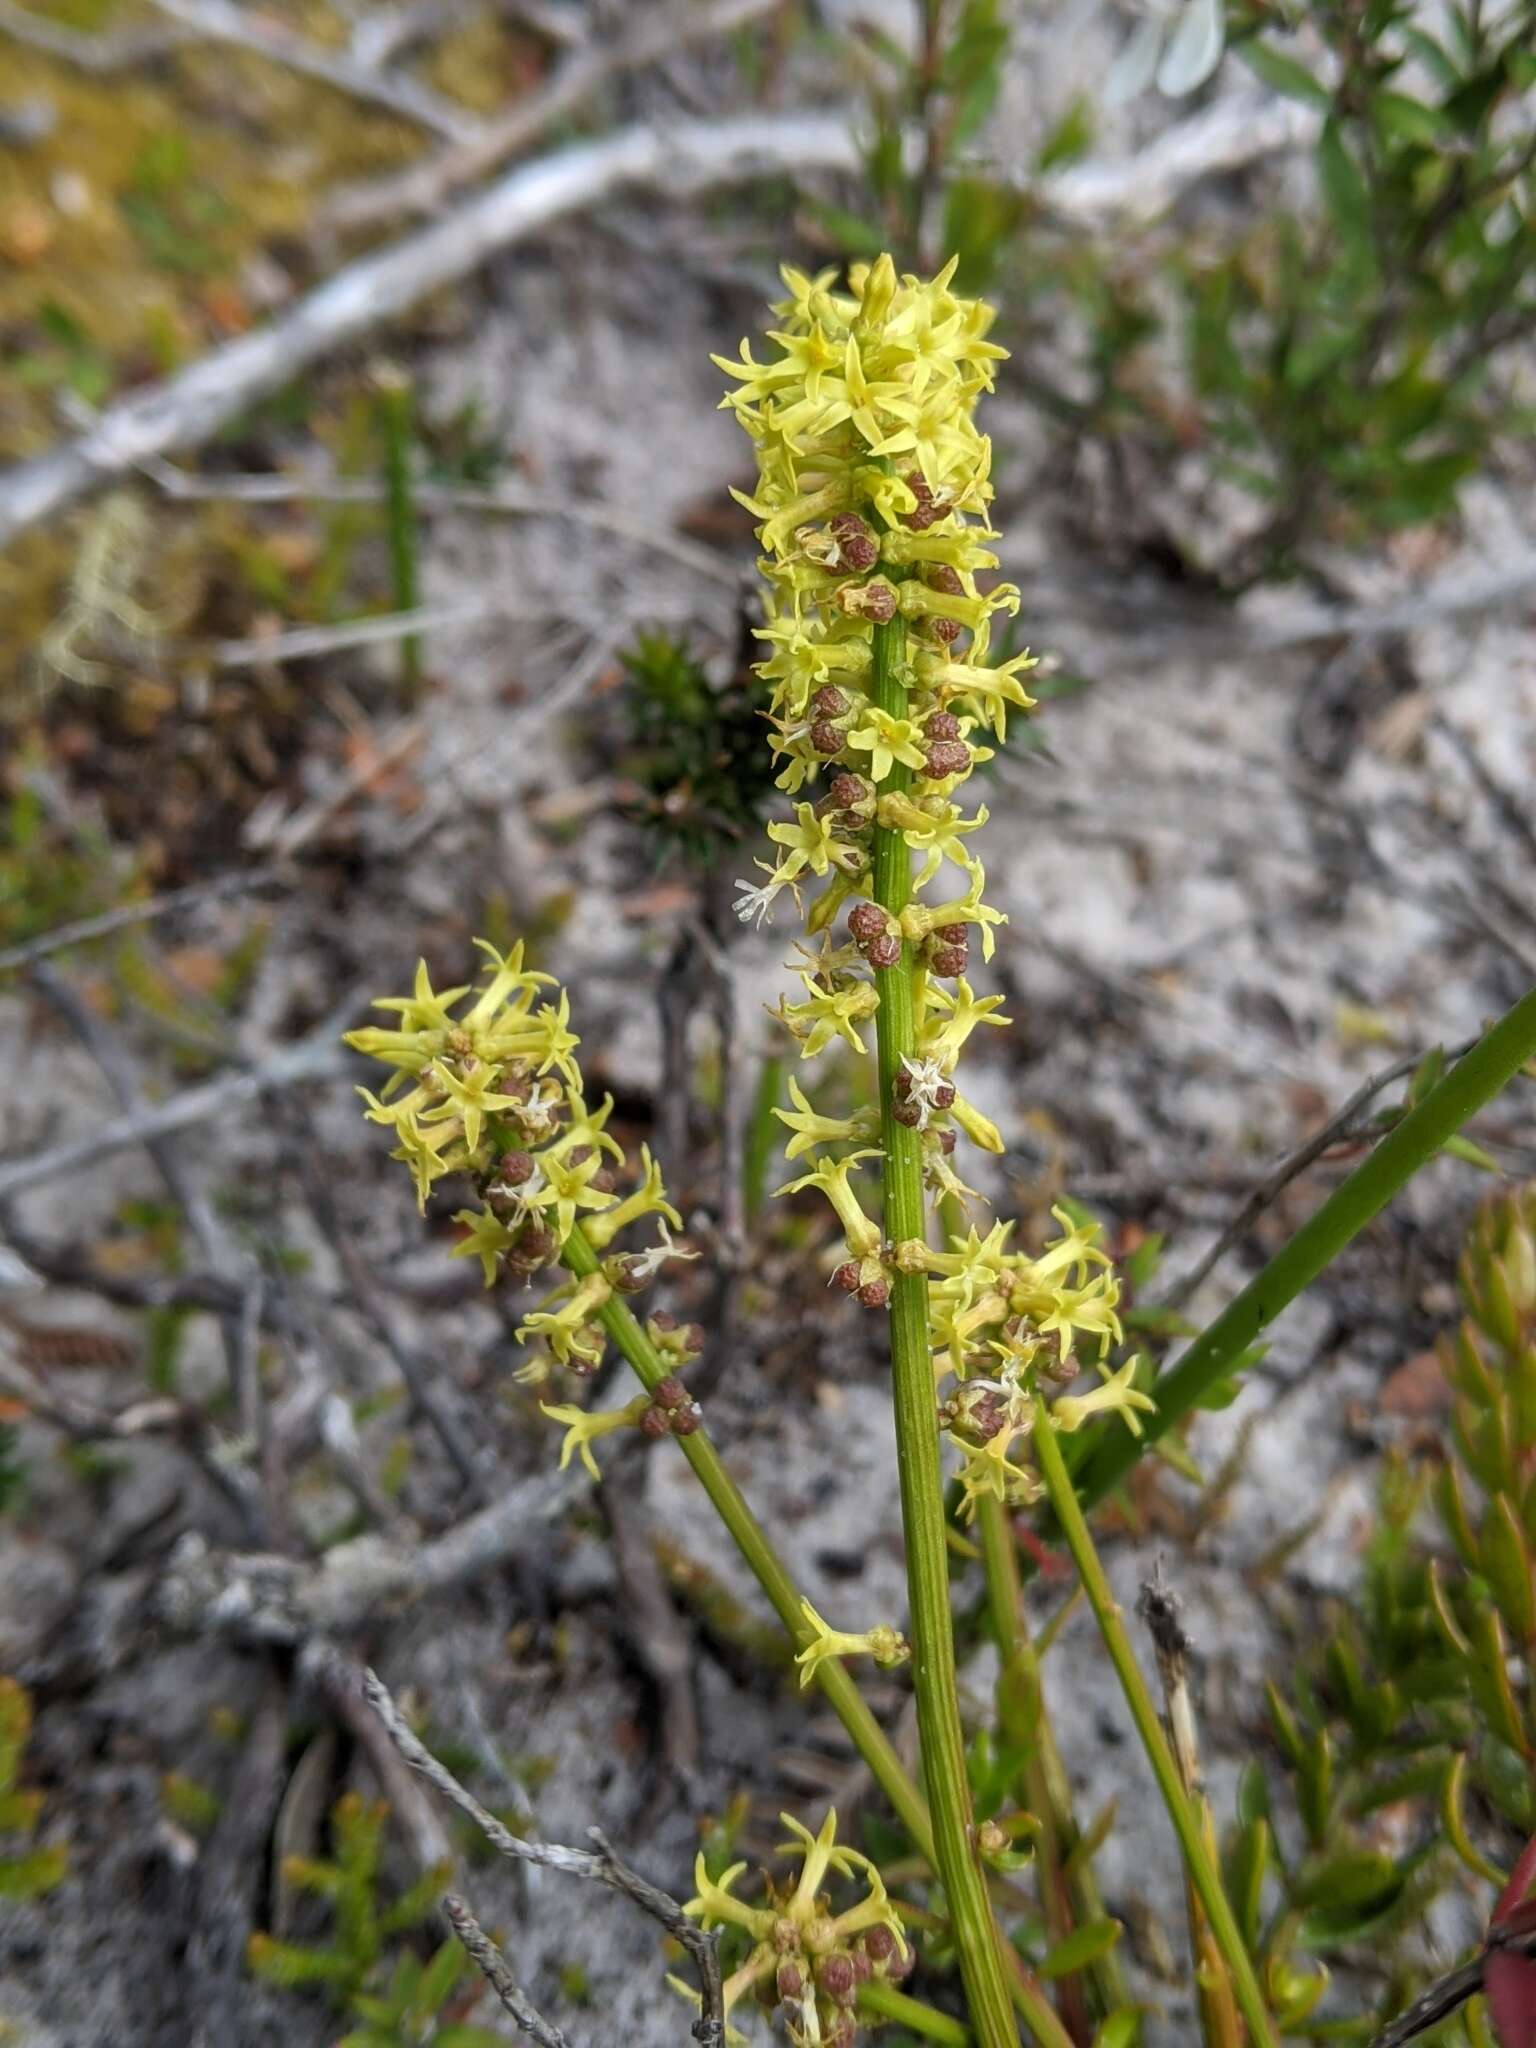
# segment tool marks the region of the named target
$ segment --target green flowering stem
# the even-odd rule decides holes
[[[975,1852],[964,1739],[957,1697],[940,1446],[924,1274],[893,1273],[889,1311],[893,1390],[920,1745],[924,1780],[933,1816],[937,1869],[944,1885],[972,2023],[984,2048],[1016,2042],[1016,2030],[984,1876]],[[879,1088],[883,1147],[883,1234],[894,1243],[927,1237],[921,1137],[892,1114],[902,1059],[916,1054],[912,948],[905,940],[897,965],[876,971]],[[871,699],[877,708],[898,719],[906,717],[905,626],[900,618],[874,629]],[[874,836],[874,899],[893,920],[906,908],[910,893],[910,854],[901,832],[878,827]],[[881,785],[881,794],[904,793],[912,778],[908,766],[896,760]]]
[[[798,1652],[817,1640],[803,1613],[803,1596],[726,1468],[704,1428],[676,1440]],[[843,1664],[829,1658],[817,1665],[816,1680],[887,1799],[931,1869],[938,1870],[934,1827],[925,1801]],[[649,1392],[673,1372],[625,1301],[615,1294],[598,1311],[598,1321]],[[1042,2048],[1074,2048],[1037,1979],[1021,1965],[1006,1990]],[[599,1271],[599,1258],[578,1225],[564,1243],[561,1260],[578,1279]],[[1017,2037],[1009,2020],[1006,2033],[997,2037],[1013,2048]]]
[[[910,2033],[948,2048],[973,2048],[974,2036],[964,2023],[913,1998],[883,1980],[872,1979],[860,1987],[857,2000],[858,2009],[873,2020],[897,2022]]]
[[[1140,1440],[1111,1419],[1077,1469],[1077,1495],[1090,1507],[1115,1488],[1141,1454],[1194,1408],[1283,1309],[1308,1286],[1428,1161],[1536,1055],[1536,993],[1534,989],[1505,1014],[1393,1128],[1217,1319],[1187,1347],[1177,1366],[1158,1380],[1155,1388],[1156,1412],[1146,1416]]]
[[[1040,1825],[1035,1840],[1035,1866],[1042,1913],[1053,1948],[1079,1925],[1090,1925],[1107,1917],[1090,1857],[1078,1854],[1080,1839],[1068,1780],[1043,1696],[1040,1655],[1025,1623],[1018,1556],[1009,1511],[994,1495],[979,1500],[977,1515],[986,1587],[988,1616],[1001,1661],[998,1683],[998,1721],[1003,1740],[1025,1748],[1021,1779],[1024,1803]],[[1098,2002],[1094,2017],[1101,2019],[1132,2002],[1115,1946],[1087,1966]],[[1064,2021],[1085,2038],[1090,2031],[1076,1972],[1060,1979]]]
[[[705,1429],[675,1440],[799,1652],[817,1640],[802,1611],[802,1595],[725,1466]],[[841,1662],[828,1658],[818,1665],[816,1678],[889,1802],[931,1866],[934,1860],[933,1833],[926,1806],[894,1749]],[[657,1351],[649,1335],[622,1298],[614,1294],[598,1311],[598,1319],[649,1393],[675,1370]],[[578,1225],[564,1243],[561,1260],[575,1276],[584,1277],[600,1270],[599,1258]]]
[[[1232,1978],[1232,1987],[1255,2048],[1279,2048],[1277,2037],[1253,1964],[1232,1911],[1195,1808],[1186,1791],[1154,1701],[1145,1682],[1095,1547],[1045,1403],[1035,1396],[1033,1441],[1038,1467],[1062,1533],[1076,1567],[1180,1843],[1186,1870]]]

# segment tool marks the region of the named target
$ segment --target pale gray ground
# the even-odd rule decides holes
[[[1446,734],[1452,730],[1517,797],[1536,768],[1536,664],[1521,610],[1433,625],[1381,648],[1360,641],[1261,657],[1211,659],[1144,572],[1113,573],[1114,630],[1081,535],[1084,521],[1114,521],[1090,472],[1038,489],[1039,427],[1007,396],[993,410],[1005,559],[1043,623],[1032,639],[1096,681],[1044,713],[1050,754],[1014,765],[990,793],[992,894],[1012,915],[993,969],[1016,1023],[974,1063],[975,1091],[1011,1138],[1007,1174],[1032,1214],[1048,1170],[1112,1217],[1167,1230],[1173,1275],[1194,1261],[1257,1175],[1396,1050],[1464,1039],[1531,979],[1530,867]],[[53,1899],[6,1922],[0,2012],[35,2048],[139,2048],[195,2038],[177,1936],[199,1884],[196,1845],[162,1818],[158,1780],[171,1767],[224,1790],[234,1762],[207,1729],[211,1707],[254,1708],[260,1659],[202,1643],[155,1648],[103,1674],[90,1669],[103,1611],[141,1592],[189,1521],[232,1543],[237,1533],[194,1469],[169,1448],[113,1449],[114,1476],[87,1491],[44,1431],[27,1430],[28,1511],[0,1524],[0,1663],[39,1682],[38,1768],[73,1874]],[[546,726],[499,701],[515,675],[532,705],[567,672],[574,642],[510,641],[505,629],[442,638],[423,775],[429,827],[380,807],[364,828],[376,864],[340,912],[281,897],[246,1036],[317,1017],[346,985],[396,986],[421,942],[467,941],[482,903],[500,894],[514,917],[576,892],[550,963],[571,981],[596,1078],[639,1091],[660,1073],[653,991],[671,934],[621,907],[643,877],[592,776],[585,702]],[[1479,1177],[1439,1165],[1276,1331],[1273,1352],[1234,1408],[1197,1424],[1193,1449],[1209,1473],[1241,1449],[1226,1505],[1188,1548],[1169,1535],[1113,1545],[1110,1570],[1125,1607],[1160,1550],[1199,1648],[1213,1791],[1226,1813],[1238,1762],[1260,1745],[1261,1682],[1318,1633],[1327,1595],[1347,1598],[1372,1501],[1378,1385],[1449,1316],[1453,1253]],[[434,1731],[473,1743],[477,1715],[514,1771],[540,1759],[531,1800],[545,1836],[576,1840],[595,1821],[654,1879],[686,1892],[699,1814],[744,1786],[765,1818],[779,1802],[820,1810],[807,1753],[820,1747],[829,1788],[847,1766],[826,1716],[694,1649],[703,1738],[693,1795],[677,1799],[654,1749],[655,1694],[636,1672],[600,1519],[579,1503],[511,1570],[369,1633],[358,1647],[430,1706]],[[528,251],[487,280],[470,333],[426,357],[429,391],[446,408],[473,394],[501,415],[529,473],[664,526],[744,477],[745,445],[721,414],[708,351],[734,349],[760,277],[723,226],[632,209]],[[899,1617],[903,1600],[892,1442],[878,1363],[851,1311],[816,1294],[797,1334],[761,1300],[710,1412],[728,1458],[814,1600],[837,1622]],[[312,1250],[300,1296],[322,1296],[334,1271],[277,1160],[312,1144],[375,1265],[440,1275],[446,1240],[423,1235],[400,1175],[340,1079],[303,1092],[297,1134],[255,1114],[184,1139],[181,1150],[258,1242]],[[538,2001],[580,2041],[659,2047],[686,2037],[649,1925],[608,1896],[481,1866],[464,1881]],[[427,598],[509,589],[622,637],[642,620],[690,627],[718,659],[734,636],[733,593],[663,559],[571,529],[467,522],[432,529]],[[1085,1814],[1114,1794],[1120,1819],[1100,1862],[1109,1908],[1183,1943],[1172,1843],[1089,1619],[1076,1618],[1050,1661],[1050,1699]],[[96,1072],[40,1008],[13,993],[0,1000],[0,1146],[15,1157],[112,1110]],[[502,1399],[513,1347],[478,1304],[424,1315],[400,1301],[439,1377],[512,1473],[548,1465],[554,1444]],[[1534,543],[1527,476],[1477,486],[1436,577],[1517,561]],[[664,1446],[643,1462],[650,1516],[750,1602],[755,1596],[679,1458]],[[159,1194],[150,1165],[132,1152],[26,1198],[20,1213],[37,1231],[84,1237],[124,1193]],[[742,939],[733,963],[748,1058],[766,1043],[784,932]],[[339,2032],[319,2002],[246,1993],[239,2042],[319,2044]],[[1424,578],[1406,552],[1329,565],[1361,600],[1414,592]],[[380,1346],[349,1320],[325,1366],[351,1392],[395,1384]],[[454,1515],[452,1482],[423,1432],[406,1506],[434,1527]],[[1191,2039],[1186,1989],[1148,1977],[1159,2045]],[[1531,1132],[1515,1105],[1489,1116],[1483,1135],[1515,1169],[1531,1165]],[[100,1305],[61,1293],[14,1299],[31,1319],[107,1325]],[[1202,1288],[1196,1311],[1215,1310],[1255,1262],[1249,1243]],[[318,1479],[298,1511],[316,1529],[345,1510],[345,1494]],[[1190,478],[1146,479],[1165,516],[1188,523]],[[113,1374],[74,1371],[71,1391],[115,1402]],[[569,2005],[559,1972],[585,1970],[591,2007]],[[223,1369],[210,1331],[192,1361],[211,1385]],[[1333,1179],[1327,1171],[1281,1211],[1293,1220]],[[1296,603],[1284,593],[1244,608],[1257,623]],[[1349,1017],[1372,1012],[1386,1043],[1362,1043]],[[507,1631],[532,1617],[538,1650],[509,1648]],[[979,1711],[991,1667],[980,1657],[966,1676]],[[217,910],[187,928],[230,931],[239,913]],[[1302,1535],[1259,1587],[1250,1572]],[[1219,525],[1233,510],[1207,497],[1198,516]],[[394,1426],[364,1428],[375,1455]]]

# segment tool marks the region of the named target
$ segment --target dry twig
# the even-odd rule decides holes
[[[1192,1270],[1180,1278],[1155,1305],[1163,1310],[1178,1310],[1184,1306],[1223,1257],[1239,1242],[1290,1183],[1332,1146],[1356,1134],[1362,1111],[1386,1088],[1412,1074],[1424,1056],[1416,1053],[1407,1055],[1369,1077],[1327,1121],[1255,1187],[1230,1222]],[[1470,1048],[1471,1040],[1447,1055],[1453,1061]]]
[[[381,1680],[370,1669],[363,1676],[363,1692],[407,1762],[474,1823],[491,1847],[514,1862],[539,1864],[604,1886],[624,1896],[655,1920],[688,1951],[701,1980],[702,2016],[692,2031],[701,2048],[720,2048],[724,2035],[724,2013],[716,1937],[702,1932],[671,1897],[622,1863],[599,1829],[589,1829],[590,1851],[514,1836],[419,1741]]]
[[[715,5],[633,9],[618,35],[584,39],[569,50],[546,83],[474,134],[425,162],[395,174],[339,191],[320,209],[320,226],[350,230],[405,214],[430,215],[464,187],[486,177],[593,96],[601,86],[696,42],[724,36],[769,12],[778,0],[717,0]]]
[[[620,191],[647,188],[681,199],[733,182],[792,172],[853,167],[858,147],[847,118],[815,114],[640,125],[520,165],[443,219],[345,267],[267,326],[209,353],[170,379],[121,399],[65,444],[0,475],[0,546],[103,483],[177,450],[201,445],[230,420],[322,359],[467,276],[492,256],[575,212],[596,206]]]
[[[481,132],[478,120],[412,75],[384,71],[346,52],[325,47],[291,31],[269,17],[224,0],[155,0],[155,4],[185,29],[212,40],[226,42],[410,120],[434,134],[464,146]]]
[[[444,1917],[519,2029],[543,2048],[568,2048],[567,2037],[539,2014],[528,1999],[496,1944],[487,1936],[464,1899],[455,1894],[446,1895],[443,1902]]]

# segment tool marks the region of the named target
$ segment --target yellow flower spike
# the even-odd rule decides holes
[[[587,1411],[573,1405],[540,1403],[541,1411],[549,1419],[566,1426],[559,1461],[559,1470],[567,1469],[573,1455],[578,1455],[591,1477],[599,1481],[602,1475],[590,1449],[593,1442],[618,1430],[636,1426],[649,1403],[649,1395],[640,1395],[618,1411]]]
[[[930,983],[929,995],[932,1007],[942,1015],[943,1022],[931,1022],[925,1018],[919,1033],[920,1050],[925,1057],[936,1059],[946,1072],[952,1072],[971,1033],[982,1024],[997,1027],[1007,1026],[1012,1020],[1001,1015],[1002,998],[994,996],[978,998],[964,976],[958,978],[952,991],[941,984]]]
[[[912,719],[895,717],[876,706],[870,705],[864,709],[864,722],[847,734],[848,746],[870,754],[869,775],[877,784],[887,778],[896,760],[918,770],[924,766],[926,754],[920,725]]]
[[[453,1248],[450,1257],[477,1257],[482,1265],[485,1287],[490,1288],[496,1280],[500,1258],[514,1243],[517,1233],[489,1211],[464,1209],[455,1213],[452,1220],[464,1226],[465,1234]]]
[[[661,1170],[647,1145],[641,1145],[642,1178],[639,1187],[599,1215],[587,1221],[584,1226],[589,1242],[599,1251],[604,1250],[617,1234],[647,1216],[655,1214],[674,1229],[682,1229],[682,1217],[667,1199]]]
[[[980,1149],[999,1155],[1006,1151],[1004,1141],[995,1124],[963,1096],[957,1093],[951,1106],[950,1113],[955,1122]]]
[[[808,1600],[801,1599],[801,1611],[807,1625],[816,1632],[816,1640],[797,1653],[795,1661],[800,1670],[800,1686],[802,1690],[810,1684],[820,1663],[826,1659],[855,1655],[871,1655],[882,1668],[891,1668],[905,1661],[911,1653],[905,1637],[891,1625],[881,1624],[866,1632],[850,1633],[831,1629]]]
[[[728,1867],[718,1879],[710,1879],[704,1855],[701,1850],[696,1857],[694,1876],[697,1895],[683,1905],[683,1912],[690,1918],[697,1919],[706,1931],[714,1926],[731,1925],[742,1929],[758,1940],[766,1940],[771,1934],[779,1914],[768,1908],[754,1908],[731,1896],[731,1887],[749,1867],[743,1860]]]
[[[433,1063],[430,1071],[446,1099],[436,1107],[424,1113],[423,1122],[435,1122],[458,1118],[462,1126],[464,1144],[472,1157],[480,1152],[486,1118],[517,1107],[516,1097],[495,1094],[494,1085],[498,1077],[495,1069],[481,1066],[474,1072],[457,1074],[440,1060]]]
[[[808,993],[805,1001],[790,1003],[782,999],[774,1012],[801,1044],[801,1059],[813,1058],[836,1038],[840,1038],[863,1056],[869,1050],[856,1025],[876,1015],[880,1001],[872,984],[861,980],[841,989],[822,990],[809,974],[800,975]]]
[[[452,1028],[451,1012],[453,1005],[469,992],[469,984],[438,993],[432,990],[425,960],[419,960],[412,995],[408,997],[375,999],[372,1008],[398,1012],[401,1032],[414,1034],[426,1031],[445,1031]]]
[[[827,1117],[816,1112],[796,1079],[791,1075],[788,1084],[793,1108],[788,1110],[775,1106],[771,1113],[794,1133],[785,1147],[785,1159],[792,1161],[818,1145],[844,1142],[857,1143],[878,1135],[878,1117],[874,1111],[860,1111],[850,1118]]]
[[[881,1242],[881,1230],[867,1215],[848,1182],[849,1172],[862,1160],[883,1157],[879,1148],[865,1148],[836,1160],[814,1160],[810,1172],[774,1190],[775,1197],[814,1187],[826,1196],[839,1216],[850,1257],[858,1259],[878,1252]]]
[[[1050,1405],[1050,1419],[1057,1432],[1071,1433],[1094,1415],[1118,1412],[1134,1436],[1141,1433],[1136,1411],[1155,1412],[1157,1402],[1131,1385],[1139,1361],[1130,1359],[1100,1387],[1084,1396],[1061,1395]]]
[[[780,1822],[791,1832],[792,1840],[779,1845],[779,1853],[802,1858],[802,1869],[794,1892],[785,1905],[785,1916],[800,1925],[817,1913],[819,1897],[830,1868],[847,1871],[848,1865],[836,1842],[836,1808],[829,1808],[820,1828],[814,1836],[802,1823],[787,1813],[780,1813]]]
[[[560,1289],[550,1296],[543,1309],[527,1314],[514,1333],[520,1346],[536,1336],[542,1338],[558,1363],[567,1365],[576,1360],[591,1364],[601,1361],[601,1340],[599,1336],[595,1356],[589,1328],[598,1311],[613,1297],[612,1285],[601,1272],[589,1275],[571,1289]],[[550,1306],[568,1292],[558,1309]]]
[[[590,1185],[600,1168],[601,1154],[595,1148],[576,1166],[548,1151],[538,1155],[539,1176],[517,1192],[526,1207],[545,1213],[561,1243],[572,1233],[578,1212],[601,1211],[615,1207],[615,1195]]]
[[[974,1449],[967,1446],[964,1462],[957,1476],[962,1492],[961,1518],[967,1522],[973,1521],[980,1500],[993,1497],[1006,1505],[1024,1505],[1038,1499],[1043,1491],[1041,1484],[1029,1471],[1011,1461],[1006,1455],[1019,1431],[1006,1428],[985,1445]]]

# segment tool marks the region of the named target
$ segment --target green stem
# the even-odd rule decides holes
[[[401,369],[389,364],[376,373],[385,493],[385,519],[395,607],[402,612],[414,611],[419,604],[418,529],[411,474],[412,424],[412,396],[410,382]],[[422,642],[418,635],[408,635],[401,641],[401,679],[405,703],[412,706],[419,700],[422,682]]]
[[[815,1640],[801,1612],[801,1594],[704,1429],[676,1441],[798,1650]],[[931,1866],[934,1862],[933,1834],[926,1806],[891,1744],[840,1661],[823,1658],[816,1670],[822,1688],[886,1797]],[[673,1370],[625,1302],[615,1295],[599,1310],[599,1320],[649,1392]],[[562,1248],[562,1262],[578,1277],[599,1271],[600,1260],[578,1225]]]
[[[857,2003],[860,2010],[876,2020],[898,2022],[910,2032],[947,2048],[973,2048],[973,2034],[964,2023],[909,1996],[884,1980],[872,1979],[860,1987]]]
[[[1534,989],[1509,1011],[1384,1138],[1214,1322],[1190,1344],[1176,1366],[1155,1384],[1156,1413],[1143,1417],[1144,1436],[1138,1441],[1115,1419],[1100,1428],[1094,1446],[1077,1467],[1077,1492],[1090,1508],[1115,1487],[1147,1448],[1190,1412],[1289,1302],[1302,1292],[1472,1116],[1494,1098],[1536,1053],[1536,993]]]
[[[1008,1509],[993,1496],[985,1496],[978,1510],[989,1619],[1001,1662],[998,1684],[998,1722],[1005,1742],[1017,1736],[1026,1751],[1020,1774],[1024,1802],[1040,1826],[1035,1845],[1035,1868],[1042,1913],[1051,1945],[1056,1945],[1079,1925],[1088,1925],[1107,1917],[1091,1859],[1076,1853],[1081,1842],[1067,1777],[1044,1698],[1040,1657],[1025,1620],[1017,1549]],[[1087,1967],[1097,2000],[1092,2016],[1086,2008],[1078,1975],[1072,1972],[1059,1981],[1063,2020],[1075,2037],[1087,2041],[1094,2017],[1102,2019],[1130,2002],[1130,1994],[1114,1947]]]
[[[798,1651],[814,1639],[801,1611],[801,1594],[703,1428],[676,1441]],[[836,1660],[824,1659],[817,1666],[817,1681],[890,1805],[906,1827],[931,1870],[938,1870],[934,1831],[927,1804],[846,1669]],[[615,1295],[598,1312],[603,1327],[649,1392],[672,1371],[626,1303]],[[1007,1990],[1041,2048],[1074,2048],[1038,1981],[1021,1963]],[[578,1224],[562,1247],[562,1261],[577,1278],[599,1271],[601,1261]]]
[[[1261,1987],[1205,1839],[1199,1817],[1186,1792],[1156,1706],[1144,1680],[1043,1401],[1035,1397],[1033,1440],[1038,1466],[1067,1545],[1070,1550],[1179,1841],[1187,1871],[1232,1978],[1232,1986],[1255,2048],[1278,2048],[1278,2042]]]
[[[958,1703],[938,1421],[928,1324],[926,1275],[893,1272],[889,1309],[892,1378],[919,1734],[924,1780],[932,1814],[938,1872],[944,1884],[971,2020],[982,2048],[1011,2048],[1018,2038],[984,1876],[975,1849],[964,1739]],[[882,1126],[885,1237],[893,1243],[925,1239],[927,1222],[920,1135],[894,1118],[895,1084],[903,1057],[916,1052],[912,948],[905,941],[897,965],[876,971],[879,1088]],[[874,629],[872,701],[897,719],[907,715],[904,623],[899,619]],[[875,900],[894,918],[900,915],[910,896],[910,855],[900,831],[876,828],[874,851]],[[906,790],[911,771],[895,762],[881,787],[881,794]]]

